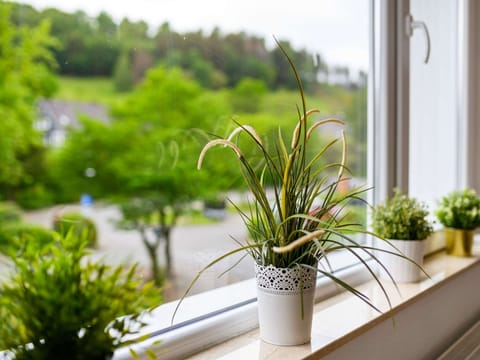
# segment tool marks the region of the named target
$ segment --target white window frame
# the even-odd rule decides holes
[[[257,308],[255,289],[255,278],[209,291],[186,298],[185,303],[180,310],[184,318],[192,318],[174,326],[169,329],[155,330],[155,325],[146,329],[151,334],[155,334],[147,340],[132,346],[135,351],[140,354],[151,348],[164,359],[171,359],[184,358],[197,352],[258,327]],[[220,308],[207,315],[200,315],[193,310],[189,314],[187,303],[197,304],[207,301],[212,307],[217,299],[228,298],[232,294],[244,292],[248,295],[240,303],[224,308]],[[354,286],[361,284],[371,279],[371,275],[361,263],[353,264],[349,262],[348,266],[333,266],[338,269],[336,276]],[[317,302],[338,294],[339,288],[329,279],[323,277],[318,280],[315,301]],[[379,89],[373,91],[369,89],[368,100],[368,113],[369,123],[368,142],[379,137],[379,133],[370,131],[371,124],[379,125],[379,121],[372,122],[371,118],[379,115],[370,104],[381,93]],[[148,322],[152,324],[164,322],[164,316],[170,319],[178,300],[161,305]],[[124,348],[116,351],[113,359],[131,359],[129,348]],[[374,16],[375,0],[370,0],[370,13],[373,21]],[[384,182],[385,178],[383,174],[373,182],[377,185]],[[389,146],[389,142],[381,144],[377,139],[375,143],[375,148]],[[374,57],[371,51],[381,49],[378,45],[371,45],[370,58]],[[369,165],[368,177],[372,179],[372,171],[376,166]],[[374,33],[374,24],[371,20],[370,33],[371,40]],[[370,74],[373,74],[374,61],[370,60]],[[369,87],[376,83],[370,75]],[[367,260],[370,266],[374,267],[374,260]],[[346,259],[339,256],[338,262],[342,263]],[[377,103],[382,103],[385,101],[382,97]],[[387,189],[387,185],[378,187],[382,189]],[[373,159],[369,158],[367,163],[371,164]],[[369,193],[379,192],[375,189]],[[382,117],[386,119],[391,117]]]
[[[369,203],[376,204],[391,195],[393,189],[397,187],[408,193],[409,157],[409,65],[410,57],[409,40],[405,31],[405,18],[409,13],[411,0],[370,0],[370,13],[372,17],[370,33],[370,65],[368,89],[368,176],[374,188],[370,193]],[[213,345],[246,332],[258,326],[254,278],[243,282],[189,297],[185,301],[196,305],[202,301],[213,301],[233,293],[246,292],[247,296],[241,303],[177,325],[169,330],[151,331],[155,336],[131,347],[140,355],[151,347],[164,359],[184,358]],[[466,147],[458,152],[462,160],[462,168],[458,170],[465,186],[471,186],[480,191],[480,158],[473,155],[480,153],[480,142],[475,141],[480,133],[480,104],[476,99],[480,91],[480,71],[477,66],[480,55],[480,26],[476,21],[480,15],[480,5],[474,0],[460,0],[458,19],[459,38],[458,65],[459,72],[458,95],[458,121],[463,130],[460,134],[465,138]],[[354,286],[371,279],[361,263],[338,271],[337,275]],[[338,288],[328,279],[320,278],[317,285],[316,302],[338,293]],[[161,305],[151,320],[152,325],[161,320],[155,317],[164,317],[173,312],[176,302]],[[114,359],[131,359],[128,347],[115,351]]]

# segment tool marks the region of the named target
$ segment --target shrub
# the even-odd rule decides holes
[[[466,229],[476,229],[480,224],[480,199],[474,190],[470,189],[465,189],[461,191],[452,191],[441,199],[440,205],[434,213],[442,225],[449,228]]]
[[[12,275],[0,287],[0,318],[2,322],[0,329],[0,349],[7,349],[12,357],[18,359],[105,359],[110,357],[115,349],[126,343],[125,335],[131,335],[143,326],[142,319],[149,307],[160,301],[159,293],[151,284],[143,285],[135,276],[135,266],[125,270],[122,266],[112,267],[88,259],[87,241],[85,237],[77,237],[73,232],[65,237],[58,235],[56,240],[41,249],[27,246],[20,256],[12,257],[13,267]]]
[[[18,222],[6,225],[0,228],[0,252],[7,253],[12,250],[17,251],[27,246],[31,242],[33,247],[35,245],[41,247],[52,242],[54,238],[53,232],[38,225],[28,224]]]
[[[376,235],[386,239],[409,240],[421,240],[425,239],[432,233],[433,229],[430,223],[427,219],[428,211],[425,204],[420,202],[416,199],[403,194],[396,188],[393,197],[384,203],[377,206],[372,213],[372,227]]]
[[[97,247],[97,232],[95,224],[92,220],[76,212],[68,212],[55,217],[53,226],[54,230],[61,234],[62,236],[66,236],[70,231],[74,232],[77,236],[81,236],[85,231],[88,241],[88,245],[92,247]]]
[[[235,111],[249,113],[254,113],[259,111],[262,101],[265,96],[267,88],[263,81],[250,78],[245,78],[239,82],[231,92],[230,97],[231,103]]]
[[[27,209],[37,209],[46,207],[52,205],[54,201],[53,196],[50,192],[49,193],[43,184],[36,184],[32,186],[24,189],[18,192],[17,198],[17,202],[22,208]]]
[[[4,203],[0,203],[0,228],[5,225],[8,224],[18,222],[21,220],[21,212],[19,208],[14,204],[13,203],[3,202]]]

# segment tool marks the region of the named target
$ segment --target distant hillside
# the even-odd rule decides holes
[[[146,70],[160,62],[168,66],[178,66],[189,72],[203,87],[214,89],[234,86],[243,79],[248,77],[263,81],[269,89],[294,89],[296,84],[283,55],[278,48],[268,49],[264,38],[242,32],[236,33],[224,33],[216,27],[210,34],[200,31],[180,33],[171,28],[168,22],[160,25],[154,34],[150,34],[148,25],[143,21],[131,21],[125,17],[118,25],[105,11],[93,18],[88,16],[83,12],[67,13],[51,8],[40,11],[29,5],[16,4],[13,10],[13,19],[15,23],[29,26],[36,25],[47,18],[51,23],[51,31],[61,44],[54,51],[59,73],[63,75],[92,77],[93,76],[114,77],[117,88],[129,89],[143,78]],[[281,45],[289,54],[301,73],[307,91],[315,91],[320,77],[325,82],[333,81],[347,86],[351,84],[349,68],[344,67],[335,67],[327,65],[321,55],[312,53],[307,49],[295,49],[287,39],[281,39]]]

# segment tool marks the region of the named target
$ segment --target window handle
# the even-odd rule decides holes
[[[425,22],[421,21],[414,20],[411,14],[408,14],[405,19],[406,33],[406,35],[410,37],[413,36],[413,33],[415,29],[422,29],[426,40],[426,51],[424,61],[425,64],[427,64],[429,60],[430,55],[430,51],[431,45],[429,32]]]

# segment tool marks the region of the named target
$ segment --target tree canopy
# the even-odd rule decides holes
[[[28,5],[16,4],[14,8],[14,19],[17,24],[37,25],[44,19],[48,19],[52,25],[52,33],[62,45],[54,51],[55,57],[59,65],[60,74],[83,76],[111,76],[119,66],[118,62],[131,64],[131,76],[136,82],[140,82],[146,70],[158,63],[163,63],[169,66],[180,67],[191,74],[202,86],[213,89],[225,86],[236,86],[243,78],[250,77],[263,81],[270,89],[285,88],[294,89],[296,84],[288,68],[288,64],[275,48],[269,49],[264,38],[243,32],[233,33],[222,33],[217,27],[210,33],[205,33],[201,30],[181,33],[173,30],[168,22],[160,25],[155,33],[151,32],[147,23],[143,21],[132,21],[127,18],[122,19],[120,23],[115,23],[109,14],[103,12],[95,17],[89,17],[82,11],[67,13],[53,8],[40,11]],[[296,50],[288,41],[281,41],[282,46],[288,50],[299,69],[302,69],[307,90],[316,82],[319,71],[325,71],[327,66],[320,55],[310,53],[305,49]]]
[[[0,2],[0,135],[0,187],[2,188],[3,196],[8,198],[13,196],[12,192],[15,187],[29,181],[32,174],[29,171],[27,158],[35,155],[42,147],[39,133],[33,127],[34,111],[34,103],[39,96],[48,97],[54,93],[57,85],[51,69],[55,67],[55,60],[51,52],[58,44],[50,35],[50,25],[48,21],[43,21],[34,27],[19,26],[12,23],[11,16],[11,4]]]

